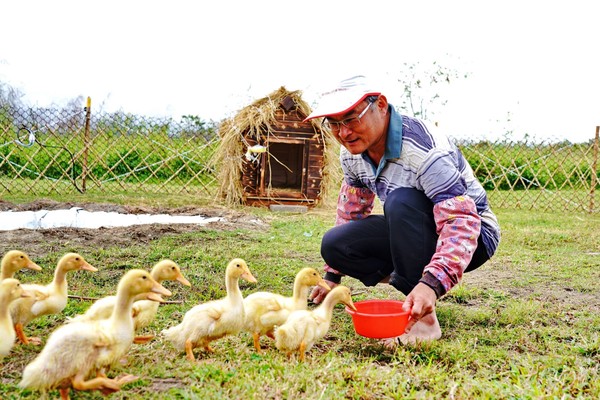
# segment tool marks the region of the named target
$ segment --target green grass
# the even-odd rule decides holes
[[[267,338],[262,341],[265,351],[258,356],[253,350],[251,335],[244,333],[214,342],[214,354],[199,353],[197,363],[191,363],[159,337],[145,345],[132,345],[125,364],[114,367],[109,376],[127,372],[141,377],[109,398],[113,399],[342,399],[471,398],[512,399],[599,398],[600,390],[600,215],[501,210],[497,211],[503,230],[501,247],[495,257],[480,269],[465,275],[463,282],[437,303],[438,314],[443,333],[441,341],[389,351],[374,340],[357,336],[342,306],[336,307],[330,331],[308,354],[303,364],[278,352]],[[302,214],[273,213],[251,208],[243,210],[268,223],[267,229],[242,228],[230,230],[201,229],[197,231],[161,237],[148,244],[137,244],[133,239],[130,246],[99,247],[85,241],[67,242],[51,236],[43,247],[45,255],[34,260],[45,269],[40,273],[21,273],[22,280],[50,280],[56,259],[66,251],[77,251],[101,270],[97,273],[77,272],[69,280],[71,294],[97,297],[112,293],[124,269],[136,267],[148,268],[159,259],[169,257],[178,262],[194,287],[188,289],[170,281],[164,284],[174,292],[169,300],[180,301],[162,306],[150,332],[178,323],[189,308],[202,301],[224,296],[224,268],[231,257],[245,258],[259,283],[240,285],[244,295],[263,289],[290,295],[293,278],[298,269],[309,266],[321,269],[322,262],[319,251],[321,237],[332,224],[334,211],[321,209]],[[0,399],[39,399],[40,393],[20,390],[17,385],[24,367],[40,350],[34,346],[16,346],[3,363],[0,378]],[[45,338],[49,332],[64,321],[65,317],[82,312],[92,302],[71,299],[63,314],[40,318],[27,326],[27,333]],[[374,297],[404,297],[383,284],[369,289],[351,278],[343,279],[354,291],[354,301]],[[105,397],[98,393],[72,392],[73,399],[100,399]],[[23,242],[23,249],[38,254],[41,250]],[[59,393],[53,390],[50,394],[54,399]]]
[[[36,202],[46,201],[59,202],[64,202],[66,197],[70,203],[105,203],[116,204],[126,206],[144,206],[150,204],[154,207],[163,208],[172,208],[194,206],[200,207],[205,206],[215,207],[213,195],[207,195],[206,190],[202,193],[186,192],[181,194],[181,187],[165,192],[153,192],[145,185],[146,190],[141,189],[137,191],[133,186],[129,192],[120,188],[116,188],[117,184],[112,184],[116,189],[112,191],[101,191],[94,188],[87,191],[83,194],[79,193],[72,185],[68,187],[71,191],[47,193],[44,191],[40,182],[28,187],[32,191],[29,193],[12,193],[9,195],[3,195],[2,200],[13,203],[24,204],[29,204],[36,193],[44,193],[43,197],[38,195],[35,199]],[[9,182],[0,178],[0,186]],[[132,197],[131,192],[136,192],[136,196]],[[209,190],[216,190],[213,185]]]

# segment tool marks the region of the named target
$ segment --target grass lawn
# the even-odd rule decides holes
[[[279,352],[268,337],[262,339],[264,351],[256,355],[249,333],[226,337],[213,343],[214,354],[196,352],[198,361],[191,363],[160,336],[144,345],[132,345],[125,362],[112,368],[108,376],[130,373],[141,378],[108,397],[114,399],[396,399],[416,398],[443,399],[531,399],[600,398],[600,215],[547,213],[521,210],[496,210],[504,233],[499,251],[486,265],[464,276],[462,283],[437,302],[438,317],[444,334],[440,341],[388,351],[377,341],[355,335],[350,317],[341,305],[336,306],[328,335],[313,348],[302,363]],[[1,253],[16,247],[27,252],[44,270],[40,272],[22,271],[16,276],[24,282],[50,282],[57,259],[67,251],[77,251],[100,271],[95,273],[80,271],[68,276],[70,294],[84,299],[71,297],[63,314],[39,318],[26,326],[26,334],[45,338],[69,316],[83,312],[95,298],[113,294],[122,272],[130,268],[149,268],[162,258],[174,259],[192,284],[191,289],[174,282],[164,282],[173,293],[169,304],[162,305],[155,321],[145,332],[154,333],[180,322],[184,313],[197,303],[224,296],[224,269],[231,258],[244,257],[259,283],[240,282],[244,296],[260,289],[290,295],[295,272],[308,265],[321,271],[320,238],[333,223],[333,209],[316,209],[303,214],[272,213],[263,209],[245,208],[243,222],[214,228],[210,226],[181,230],[147,226],[145,231],[122,229],[108,232],[114,240],[96,240],[108,230],[82,232],[71,229],[53,232],[17,235],[0,242]],[[24,367],[39,353],[40,347],[16,345],[0,366],[0,399],[39,399],[40,393],[17,388]],[[354,301],[377,297],[404,298],[385,284],[370,289],[349,277],[342,282],[352,288]],[[100,399],[106,397],[97,392],[71,392],[72,399]],[[58,398],[58,391],[50,391],[50,398]]]

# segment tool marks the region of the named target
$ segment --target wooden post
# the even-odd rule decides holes
[[[86,192],[86,180],[88,172],[88,150],[90,141],[89,138],[90,133],[89,132],[90,123],[91,115],[91,98],[87,96],[87,102],[85,110],[86,112],[85,124],[84,135],[84,149],[83,154],[82,177],[82,192]]]
[[[595,193],[595,189],[598,183],[597,170],[597,166],[599,153],[600,131],[600,126],[596,126],[594,145],[593,155],[592,170],[591,180],[590,197],[590,203],[589,212],[592,213],[595,211],[595,205],[594,201]]]

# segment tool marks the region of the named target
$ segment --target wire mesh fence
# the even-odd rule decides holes
[[[88,107],[67,109],[17,107],[9,105],[0,105],[0,195],[21,194],[40,196],[55,194],[67,196],[74,193],[131,194],[178,194],[210,199],[218,192],[217,172],[211,161],[220,143],[217,124],[204,122],[198,117],[186,116],[177,121],[171,118],[144,117],[123,112],[93,112],[88,102]],[[598,130],[595,135],[591,134],[588,143],[574,143],[549,139],[544,141],[516,140],[505,138],[496,141],[482,140],[458,141],[459,146],[488,192],[493,207],[536,209],[540,210],[598,212],[595,195],[598,184]]]
[[[204,196],[213,194],[215,177],[210,161],[218,142],[215,127],[195,117],[183,117],[181,121],[165,118],[146,118],[121,112],[111,113],[92,113],[89,106],[79,110],[61,110],[41,108],[29,109],[2,107],[0,111],[0,193],[26,193],[35,195],[102,192],[109,194],[122,193],[179,193]]]
[[[568,141],[555,141],[548,139],[541,141],[514,140],[505,139],[495,142],[484,141],[474,142],[459,142],[459,146],[485,188],[494,207],[533,209],[545,211],[575,211],[598,212],[595,196],[598,185],[598,127],[595,136],[586,143],[572,143]]]

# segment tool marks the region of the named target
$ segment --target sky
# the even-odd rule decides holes
[[[397,82],[408,65],[429,65],[436,62],[468,78],[453,80],[443,91],[447,104],[435,112],[434,119],[442,129],[457,137],[496,138],[508,131],[533,137],[586,141],[593,138],[600,119],[600,27],[594,2],[583,0],[556,1],[514,0],[495,1],[439,0],[404,1],[306,0],[292,2],[280,0],[159,1],[115,0],[93,1],[2,0],[0,32],[0,81],[24,92],[24,102],[34,106],[60,105],[79,96],[92,98],[92,109],[162,116],[196,115],[207,121],[230,117],[252,101],[282,87],[303,92],[303,99],[313,106],[322,90],[349,76],[361,73],[380,83],[390,103],[400,104],[402,93]]]

